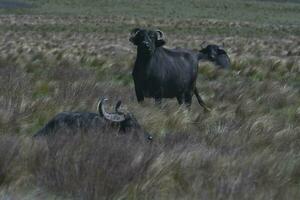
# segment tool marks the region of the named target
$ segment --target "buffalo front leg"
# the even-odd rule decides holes
[[[155,92],[154,97],[156,106],[157,105],[161,105],[162,101],[162,97],[163,91],[161,87]]]
[[[137,100],[139,103],[144,101],[144,97],[143,92],[141,89],[140,87],[139,89],[139,87],[135,85],[135,89]]]

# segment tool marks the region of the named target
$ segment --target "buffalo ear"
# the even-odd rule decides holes
[[[202,49],[198,51],[204,54],[208,54],[208,49],[206,48],[202,48]]]
[[[156,47],[160,47],[166,44],[166,41],[164,40],[157,40],[155,44],[156,44]]]
[[[141,29],[137,28],[136,28],[131,31],[129,41],[133,43],[135,45],[137,45],[136,40],[136,36]]]
[[[218,55],[225,54],[227,55],[226,51],[222,49],[218,49],[218,53],[217,51]]]

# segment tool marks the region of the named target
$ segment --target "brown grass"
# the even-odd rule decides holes
[[[153,100],[148,99],[140,106],[136,102],[130,73],[135,54],[134,47],[129,44],[127,32],[89,33],[75,32],[66,30],[57,32],[21,31],[0,32],[0,52],[0,199],[299,199],[300,161],[299,157],[300,145],[300,82],[299,36],[250,38],[238,36],[225,37],[168,32],[168,46],[186,46],[197,49],[202,40],[219,44],[224,41],[233,63],[232,69],[228,71],[216,70],[214,66],[208,63],[200,63],[199,68],[199,76],[197,84],[204,99],[212,109],[212,113],[204,113],[201,107],[194,101],[190,112],[178,107],[176,100],[166,100],[160,108],[155,106]],[[50,141],[35,141],[30,137],[59,111],[96,111],[97,99],[104,96],[108,97],[112,103],[120,99],[124,102],[124,109],[132,112],[144,128],[155,136],[155,141],[151,144],[133,140],[130,134],[119,136],[114,129],[92,131],[77,134],[73,137],[66,137],[64,133]],[[36,20],[31,17],[24,18],[25,22],[47,24],[51,21],[65,23],[74,23],[71,18],[56,18],[39,16]],[[11,18],[2,17],[1,23],[7,24],[12,23]],[[93,23],[92,19],[87,18],[87,23]]]

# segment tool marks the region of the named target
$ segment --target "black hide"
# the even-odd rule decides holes
[[[134,29],[131,34],[130,41],[137,46],[137,55],[132,74],[134,81],[136,94],[138,102],[142,102],[145,97],[152,97],[159,103],[162,98],[177,98],[179,104],[185,103],[187,106],[191,105],[192,99],[192,95],[195,94],[200,105],[207,109],[208,109],[198,93],[196,86],[198,67],[199,52],[179,48],[173,49],[169,49],[162,47],[165,43],[162,32],[142,29]]]
[[[84,132],[90,130],[95,130],[99,131],[103,130],[107,128],[117,128],[120,133],[124,133],[134,131],[140,132],[144,133],[144,137],[148,140],[152,140],[152,136],[142,129],[137,121],[132,114],[127,114],[124,121],[120,122],[112,122],[107,120],[102,117],[97,113],[85,112],[63,112],[59,113],[55,116],[43,127],[34,135],[34,137],[55,135],[55,133],[60,132],[75,133],[78,131],[82,131]]]
[[[218,45],[209,44],[211,45],[208,45],[204,48],[199,51],[200,53],[199,57],[201,61],[202,60],[207,60],[212,62],[217,66],[221,68],[226,69],[230,68],[230,59],[228,55],[225,50],[221,49]]]

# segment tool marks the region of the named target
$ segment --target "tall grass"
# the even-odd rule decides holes
[[[212,113],[205,113],[195,101],[189,111],[179,107],[175,100],[165,100],[160,108],[155,106],[153,101],[148,98],[142,106],[136,103],[131,73],[135,50],[128,42],[128,34],[126,30],[120,32],[108,30],[99,32],[90,30],[84,31],[40,29],[28,31],[25,24],[38,24],[42,26],[50,24],[74,24],[78,18],[93,26],[94,21],[100,25],[113,27],[115,18],[104,19],[63,17],[43,16],[1,16],[1,26],[10,27],[15,21],[17,29],[8,31],[0,31],[0,135],[0,199],[299,199],[300,161],[299,157],[300,145],[300,91],[299,38],[296,34],[283,37],[254,35],[250,38],[232,34],[225,37],[205,34],[187,30],[174,32],[167,28],[183,21],[161,21],[162,30],[166,29],[169,47],[182,46],[198,49],[202,41],[220,44],[224,42],[232,61],[232,69],[227,71],[217,70],[211,63],[200,63],[197,85],[204,99],[212,109]],[[63,132],[47,140],[34,140],[30,137],[58,112],[65,111],[87,111],[96,112],[96,104],[99,97],[107,96],[111,103],[121,99],[124,105],[123,109],[132,112],[144,128],[153,134],[155,140],[150,145],[142,140],[134,140],[131,133],[119,136],[115,128],[76,133],[72,138]],[[132,22],[124,17],[125,22],[129,24],[127,29],[152,21]],[[209,27],[213,22],[199,25]],[[191,25],[198,25],[193,20]]]

